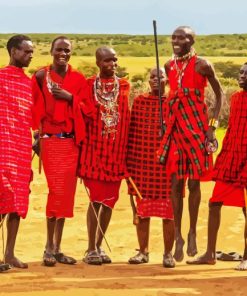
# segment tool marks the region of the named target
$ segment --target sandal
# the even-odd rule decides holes
[[[174,268],[175,266],[175,262],[173,256],[170,254],[172,253],[168,253],[166,256],[164,253],[163,258],[163,266],[167,268]]]
[[[0,272],[3,272],[8,270],[12,268],[11,267],[9,264],[2,263],[1,261],[0,266]]]
[[[100,265],[102,264],[102,260],[100,256],[96,250],[92,250],[94,251],[89,251],[85,252],[87,253],[85,257],[83,258],[83,262],[84,262],[91,265]]]
[[[54,255],[50,253],[48,253],[45,251],[44,250],[43,260],[43,264],[46,266],[51,267],[55,266],[55,265],[57,261]]]
[[[132,257],[127,261],[131,264],[137,264],[148,263],[149,261],[149,253],[143,253],[139,251],[135,256]]]
[[[62,252],[54,254],[54,256],[57,262],[64,264],[67,264],[72,265],[76,263],[77,262],[76,259],[75,259],[72,257],[64,255],[64,253],[60,253]]]
[[[111,259],[100,246],[97,250],[98,250],[98,253],[101,258],[102,263],[109,264],[112,262]]]

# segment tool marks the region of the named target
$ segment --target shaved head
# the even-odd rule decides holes
[[[100,60],[105,59],[106,56],[109,56],[116,55],[116,53],[114,49],[106,46],[103,46],[99,48],[96,51],[95,55],[96,57],[96,61],[102,61]]]
[[[178,31],[183,30],[188,38],[189,38],[194,42],[195,37],[195,33],[193,29],[189,26],[181,26],[177,27],[174,31],[174,32]]]

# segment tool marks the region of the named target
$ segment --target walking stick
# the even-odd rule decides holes
[[[102,229],[100,223],[96,212],[92,202],[90,201],[90,206],[92,207],[97,223],[97,225],[101,233],[110,252],[111,252],[111,249],[106,238],[105,234]],[[86,186],[84,184],[84,187],[88,196],[89,200],[90,200],[90,196]]]
[[[245,245],[247,248],[247,189],[245,188],[244,187],[244,191],[245,205],[245,237],[246,235],[245,240]]]
[[[135,225],[139,224],[139,218],[137,214],[136,207],[134,200],[134,199],[133,195],[130,195],[130,201],[132,209],[133,215],[133,224]],[[129,181],[136,193],[139,198],[142,199],[142,196],[136,185],[131,177],[127,177],[129,178],[127,180]]]
[[[160,135],[162,139],[164,132],[163,116],[162,103],[161,85],[160,75],[159,58],[158,48],[157,31],[156,20],[153,20],[154,38],[155,47],[156,65],[158,81],[159,91],[158,95],[159,99],[160,113],[160,124],[161,128]]]

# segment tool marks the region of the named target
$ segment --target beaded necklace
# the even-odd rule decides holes
[[[113,81],[107,81],[105,82],[101,80],[99,76],[97,76],[94,83],[94,93],[96,101],[100,107],[101,119],[104,124],[104,129],[102,132],[103,135],[113,134],[114,138],[117,131],[116,127],[119,121],[118,103],[119,87],[119,80],[115,75]]]
[[[46,80],[47,88],[50,93],[52,93],[52,88],[54,87],[58,87],[62,86],[60,84],[53,81],[51,77],[50,68],[48,68],[46,74]]]
[[[178,87],[181,88],[182,86],[182,81],[186,67],[187,67],[191,58],[196,55],[194,48],[191,48],[189,52],[183,56],[181,57],[179,57],[175,55],[173,56],[175,67],[177,74]],[[178,65],[178,61],[181,62],[181,66]]]

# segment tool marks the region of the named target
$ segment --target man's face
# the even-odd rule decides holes
[[[100,73],[101,77],[109,78],[114,76],[118,65],[117,64],[118,59],[117,58],[116,53],[114,50],[110,49],[107,49],[103,51],[102,52],[98,60],[97,59],[97,64],[100,70]]]
[[[158,94],[159,88],[158,80],[157,69],[152,69],[150,73],[150,77],[149,82],[152,94]],[[165,72],[160,70],[160,76],[161,94],[165,93],[164,92],[165,84],[166,80],[165,76]]]
[[[247,65],[243,65],[240,69],[239,74],[238,81],[240,88],[244,88],[242,89],[247,90]]]
[[[33,53],[33,45],[31,41],[24,40],[19,46],[19,48],[13,48],[12,58],[15,60],[17,66],[21,67],[28,67],[32,59]]]
[[[51,51],[51,55],[53,56],[53,63],[60,66],[67,65],[68,61],[70,60],[72,47],[70,42],[66,39],[60,39],[56,40],[53,47]]]
[[[175,55],[180,57],[186,54],[190,51],[192,44],[193,44],[192,39],[190,39],[186,33],[186,31],[182,29],[177,29],[179,30],[175,30],[172,35],[172,43],[173,51]]]

